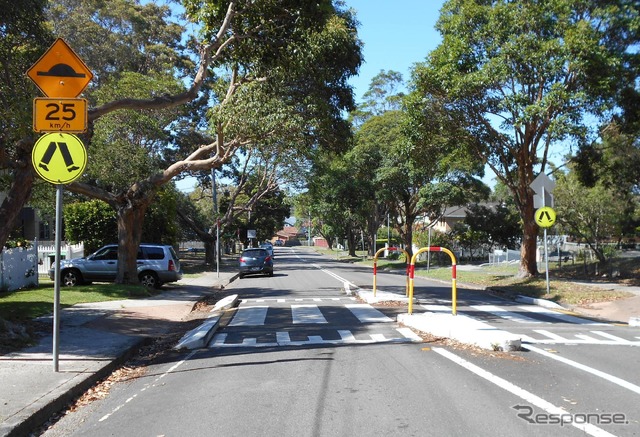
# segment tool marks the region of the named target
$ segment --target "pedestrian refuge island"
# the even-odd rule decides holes
[[[373,296],[376,297],[377,282],[377,260],[379,255],[386,250],[387,251],[401,251],[404,253],[407,265],[406,268],[406,278],[405,295],[408,296],[409,292],[409,269],[410,257],[407,251],[401,248],[393,247],[386,247],[378,250],[375,254],[373,260]]]
[[[450,257],[452,262],[452,315],[457,315],[457,299],[456,276],[456,259],[454,254],[447,248],[435,246],[436,247],[424,247],[415,252],[412,257],[409,268],[409,283],[408,306],[408,314],[412,314],[413,306],[414,283],[415,263],[418,255],[424,252],[436,252],[438,251],[447,253]]]

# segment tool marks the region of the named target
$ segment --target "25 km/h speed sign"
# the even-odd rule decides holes
[[[36,132],[62,132],[79,133],[86,132],[87,128],[87,101],[83,99],[36,98],[35,97],[33,108],[33,130]]]

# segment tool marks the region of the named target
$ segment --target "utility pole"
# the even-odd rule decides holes
[[[214,220],[216,220],[216,244],[215,248],[216,268],[217,277],[219,278],[220,250],[220,244],[219,240],[220,230],[220,222],[218,218],[217,186],[215,175],[215,170],[213,167],[211,170],[212,190],[213,210]]]
[[[307,228],[308,234],[308,247],[311,247],[311,211],[309,211],[309,215],[308,230]]]

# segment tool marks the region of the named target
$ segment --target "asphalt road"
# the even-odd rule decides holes
[[[640,385],[637,329],[579,323],[508,303],[473,290],[460,290],[460,309],[486,322],[527,334],[541,342],[526,343],[522,352],[497,353],[435,342],[419,342],[415,335],[395,323],[394,316],[407,307],[363,305],[343,293],[345,281],[358,285],[371,285],[371,270],[346,265],[301,249],[277,248],[274,278],[250,277],[233,282],[230,287],[243,300],[206,349],[185,353],[174,353],[149,368],[145,376],[115,385],[108,396],[64,417],[44,435],[139,436],[264,436],[517,435],[640,435]],[[428,311],[431,305],[448,308],[452,290],[445,284],[420,281],[415,290],[424,303],[416,306],[416,311]],[[403,276],[379,274],[378,287],[405,289]]]

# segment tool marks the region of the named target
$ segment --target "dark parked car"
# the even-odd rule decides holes
[[[265,248],[250,248],[243,251],[239,259],[239,277],[240,279],[249,274],[265,274],[269,276],[273,276],[273,258]]]
[[[272,244],[268,242],[266,243],[260,244],[259,248],[264,248],[269,254],[273,259],[274,257],[274,249]]]
[[[115,243],[103,247],[94,253],[84,258],[64,260],[60,264],[60,280],[62,286],[73,286],[92,281],[113,281],[117,274],[117,253],[118,247]],[[177,281],[183,278],[179,259],[172,246],[164,245],[142,244],[139,248],[137,256],[137,272],[141,284],[149,288],[158,288],[164,283]],[[50,278],[54,280],[54,269],[50,268],[49,273]]]

